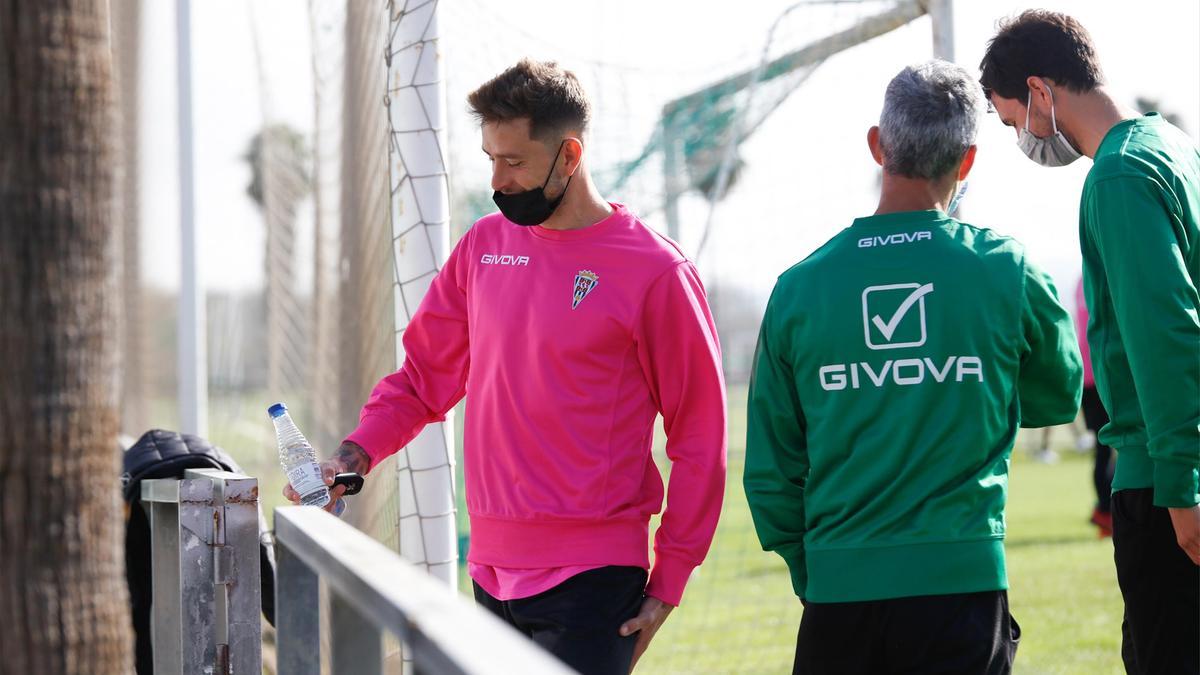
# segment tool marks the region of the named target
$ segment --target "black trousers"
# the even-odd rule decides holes
[[[871,673],[956,674],[988,675],[1010,673],[1021,630],[1009,612],[1006,590],[986,592],[916,597],[849,603],[806,603],[799,629],[793,675],[822,675]]]
[[[1111,485],[1115,469],[1114,454],[1112,448],[1099,442],[1098,437],[1094,444],[1095,454],[1093,480],[1098,500],[1098,510],[1108,514],[1111,510]],[[1083,389],[1081,406],[1087,428],[1097,435],[1102,427],[1109,422],[1109,416],[1104,408],[1095,386],[1088,386]]]
[[[617,632],[624,622],[635,617],[640,609],[647,577],[646,570],[636,567],[608,566],[578,574],[555,587],[532,597],[502,601],[491,596],[478,585],[474,584],[475,601],[583,675],[628,675],[638,634],[623,637]]]
[[[1200,570],[1178,545],[1167,508],[1153,506],[1153,490],[1148,488],[1121,490],[1113,494],[1113,544],[1118,581],[1125,604],[1122,655],[1128,674],[1167,675],[1200,673]]]

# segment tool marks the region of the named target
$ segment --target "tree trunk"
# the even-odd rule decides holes
[[[118,483],[116,351],[115,347],[114,106],[107,0],[0,0],[0,374],[0,671],[31,674],[88,673],[128,673],[131,669],[131,632],[122,553],[123,518]]]

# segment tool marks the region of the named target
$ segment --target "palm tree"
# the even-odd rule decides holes
[[[115,313],[116,247],[114,95],[107,0],[0,0],[0,318],[0,542],[0,669],[16,673],[124,673],[132,670],[130,622],[122,551],[123,519],[117,478],[120,459],[116,438],[118,417]]]
[[[251,165],[251,180],[246,191],[263,212],[267,230],[266,245],[266,293],[265,302],[267,351],[267,387],[269,397],[276,400],[289,396],[302,388],[304,380],[301,374],[305,366],[308,325],[295,290],[295,227],[298,207],[311,190],[311,179],[308,167],[309,154],[303,135],[284,124],[274,124],[266,127],[253,137],[243,158]]]

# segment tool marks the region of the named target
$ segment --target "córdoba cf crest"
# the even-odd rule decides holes
[[[598,283],[598,275],[591,271],[587,270],[582,270],[575,274],[572,304],[572,309],[574,309],[581,303],[584,298],[594,290]]]

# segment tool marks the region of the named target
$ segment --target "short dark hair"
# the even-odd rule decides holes
[[[553,136],[569,130],[585,131],[590,120],[591,106],[582,87],[574,73],[558,66],[556,62],[542,62],[529,59],[523,59],[468,95],[468,101],[472,113],[481,123],[507,121],[523,118],[529,118],[531,138],[550,142],[556,140]]]
[[[1091,37],[1085,28],[1075,19],[1065,14],[1044,10],[1027,10],[1016,17],[1001,22],[997,33],[988,44],[980,66],[982,74],[980,82],[987,94],[995,93],[1004,98],[1023,99],[1028,91],[1027,78],[1031,76],[1048,78],[1074,92],[1081,93],[1091,91],[1105,81]]]

